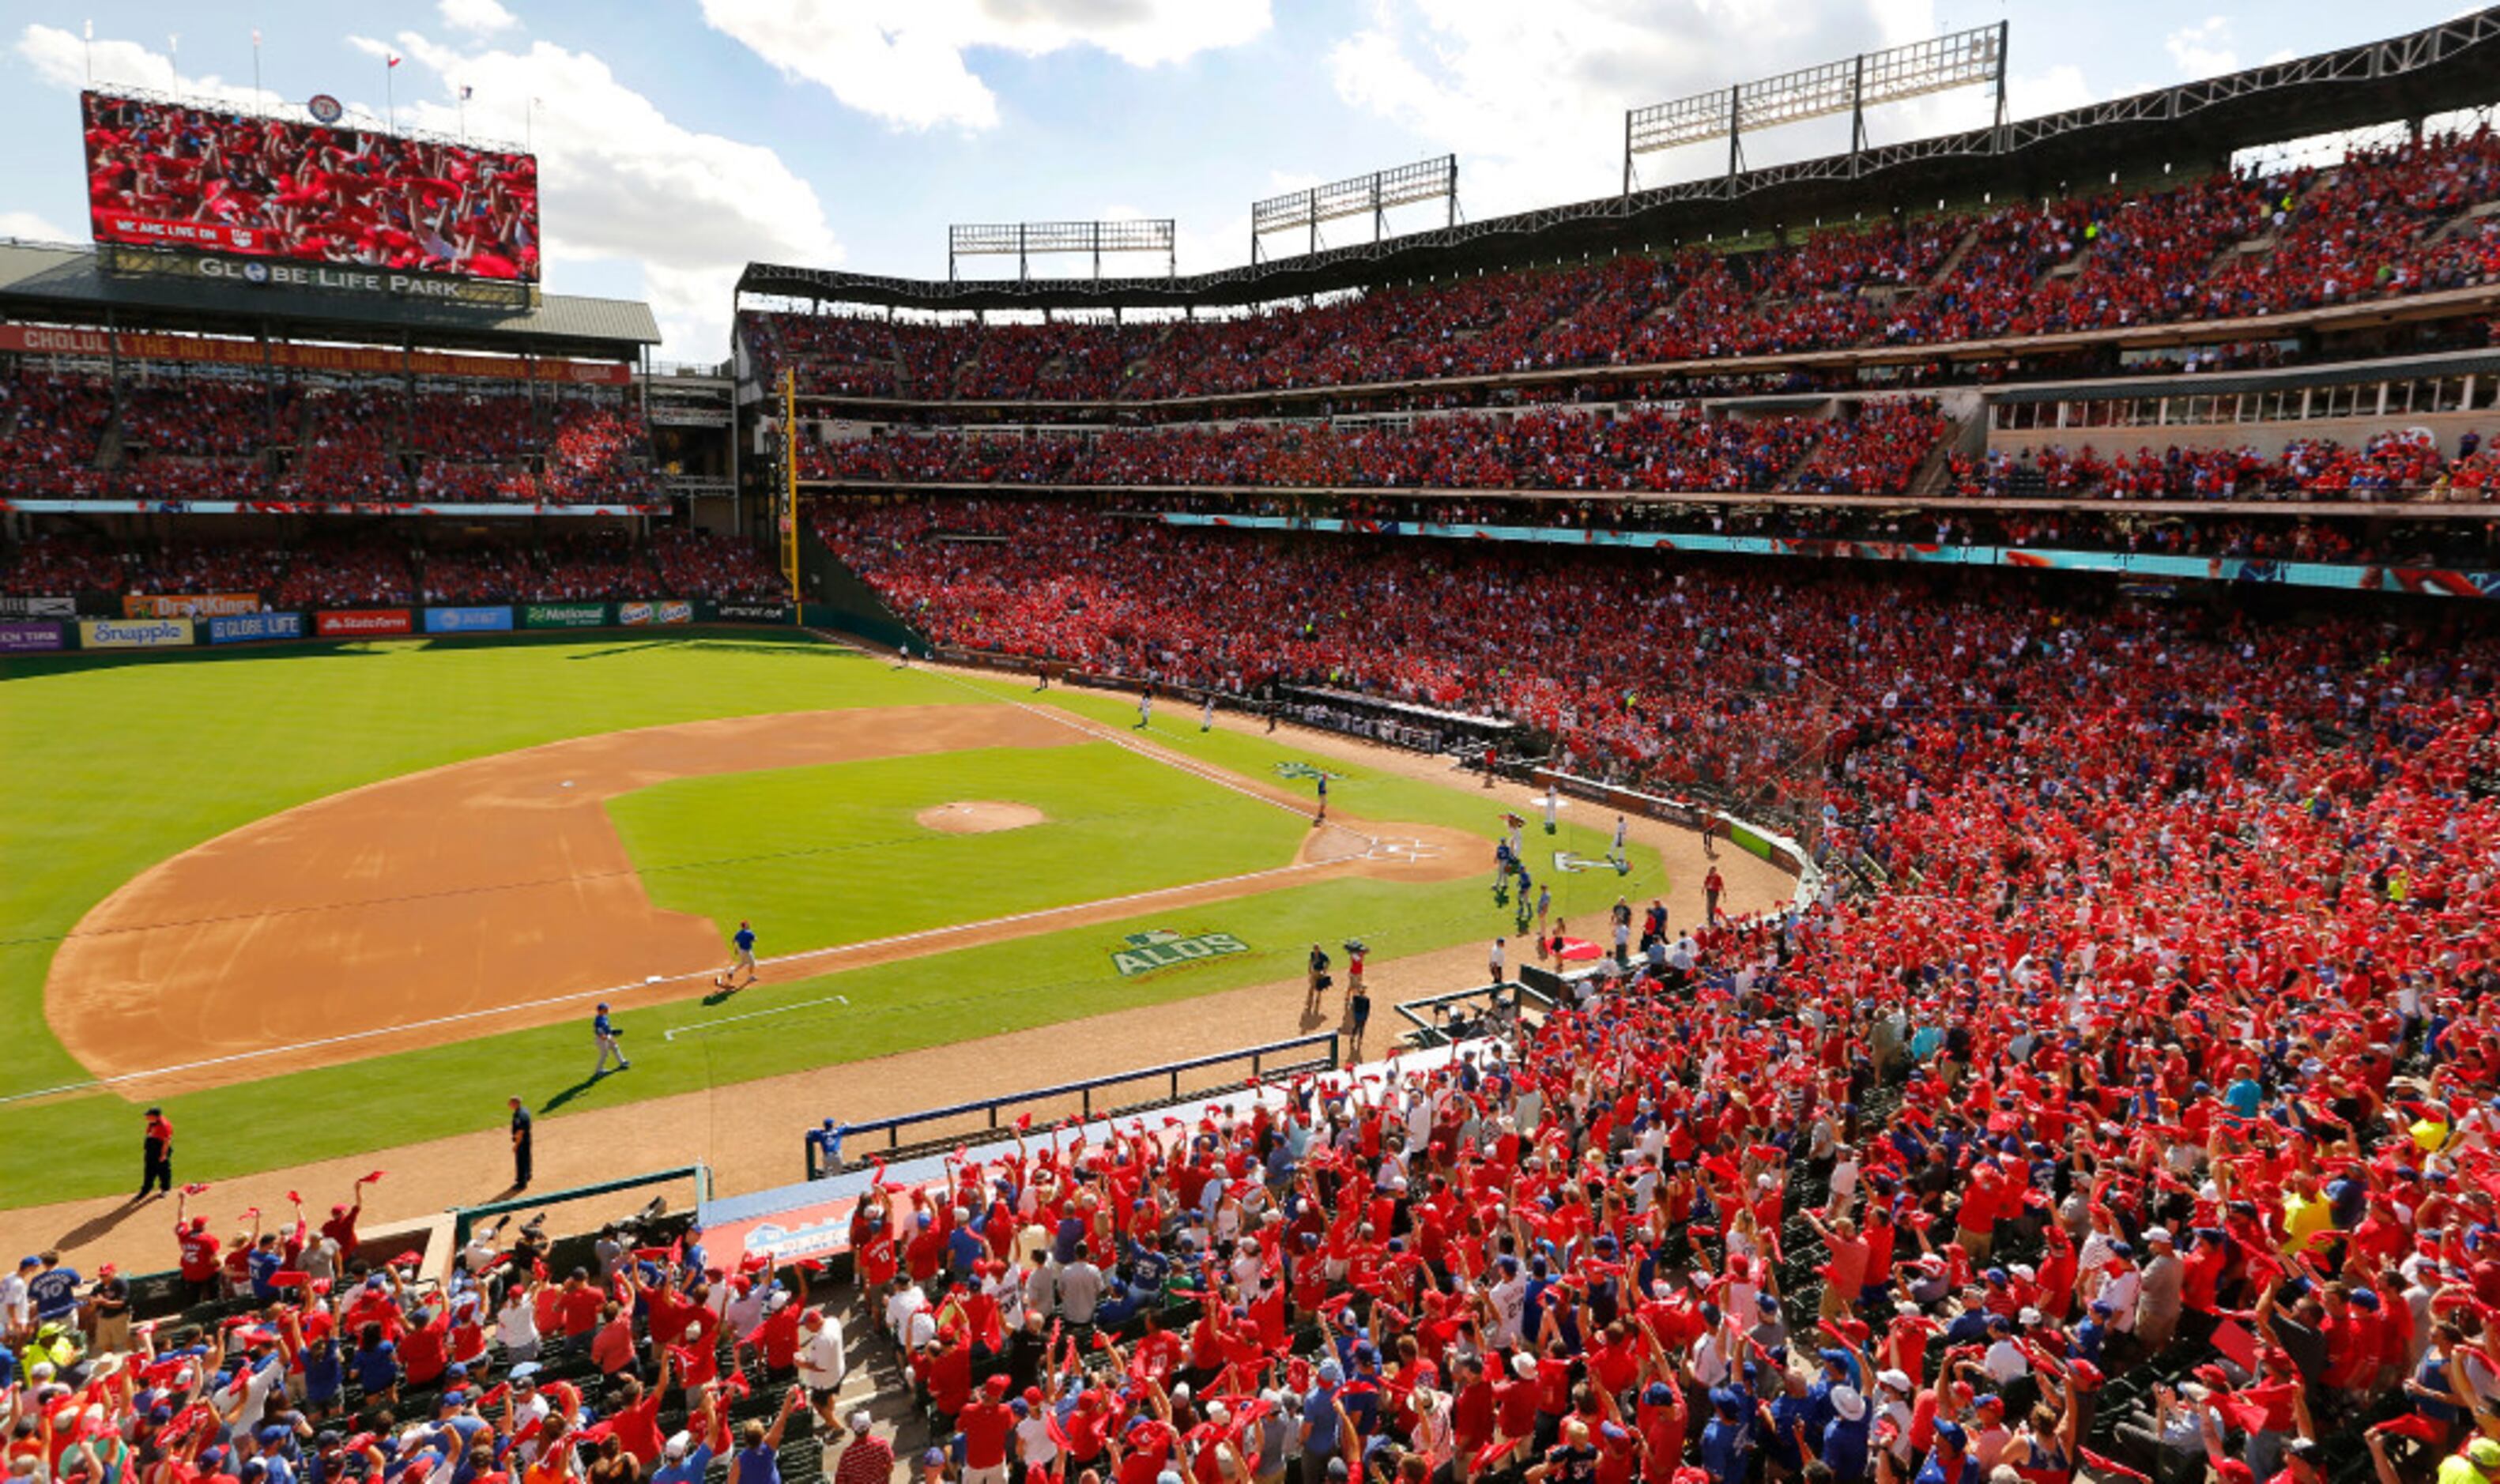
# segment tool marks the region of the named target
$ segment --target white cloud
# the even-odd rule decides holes
[[[820,84],[844,105],[896,126],[922,130],[943,125],[982,130],[999,122],[998,97],[973,69],[967,52],[991,48],[1036,56],[1090,46],[1134,66],[1152,67],[1247,42],[1270,26],[1269,0],[702,0],[706,20],[790,77]]]
[[[73,234],[36,214],[22,211],[0,212],[0,239],[15,239],[33,242],[74,243],[82,239],[85,233]]]
[[[439,0],[438,12],[444,25],[451,29],[481,37],[511,29],[519,24],[518,18],[496,0]]]
[[[2232,27],[2227,17],[2218,15],[2170,33],[2164,38],[2164,49],[2183,76],[2192,79],[2213,77],[2238,70],[2240,64],[2231,43]]]
[[[1625,111],[1940,34],[1932,0],[1845,0],[1807,7],[1763,0],[1546,0],[1530,7],[1508,0],[1373,0],[1367,24],[1335,46],[1327,58],[1331,79],[1344,103],[1400,124],[1427,149],[1456,148],[1464,214],[1477,217],[1601,196],[1621,189]],[[1992,118],[1993,93],[1976,85],[1871,111],[1868,138],[1878,144],[1979,127]],[[1744,164],[1756,167],[1846,150],[1849,122],[1844,115],[1766,131],[1743,140]],[[2021,118],[2078,106],[2099,95],[2069,62],[2008,79],[2009,113]],[[1638,182],[1653,185],[1715,174],[1728,165],[1723,140],[1635,159]]]
[[[171,57],[137,42],[105,37],[89,43],[70,30],[31,23],[19,34],[15,49],[48,84],[73,90],[88,85],[90,61],[93,83],[160,90],[172,89],[192,97],[211,98],[251,107],[277,107],[283,101],[276,93],[227,82],[214,74],[177,76]]]
[[[1764,0],[1549,0],[1531,7],[1509,0],[1376,0],[1368,24],[1331,50],[1327,66],[1341,100],[1403,125],[1431,149],[1455,148],[1461,158],[1461,194],[1468,214],[1479,217],[1536,205],[1585,199],[1620,189],[1624,110],[1727,86],[1729,82],[1934,34],[1929,0],[1850,0],[1841,4],[1799,6]],[[1682,178],[1709,168],[1705,149],[1689,161],[1644,156],[1640,171],[1647,180]],[[1725,144],[1716,147],[1717,168],[1725,168]],[[1734,77],[1729,58],[1747,59]],[[1751,163],[1768,159],[1748,148]]]
[[[539,41],[525,50],[451,47],[404,31],[388,42],[353,36],[350,43],[371,56],[397,52],[435,76],[441,91],[409,103],[412,80],[402,74],[402,122],[446,132],[460,125],[456,87],[473,87],[465,117],[472,135],[528,142],[540,158],[548,285],[560,290],[567,263],[622,262],[639,265],[645,296],[659,317],[671,359],[717,360],[726,354],[734,280],[750,258],[829,267],[843,255],[813,188],[771,148],[693,130],[670,119],[650,99],[618,80],[600,56]]]

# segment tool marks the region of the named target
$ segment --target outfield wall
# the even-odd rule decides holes
[[[232,611],[220,595],[203,599],[134,599],[161,610],[148,617],[79,618],[68,600],[18,600],[16,607],[60,604],[59,616],[0,616],[0,655],[213,648],[236,643],[615,629],[636,630],[722,623],[790,626],[799,615],[789,603],[665,599],[614,601],[559,601],[497,605],[379,607],[300,611]]]

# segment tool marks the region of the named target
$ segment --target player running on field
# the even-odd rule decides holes
[[[739,930],[733,937],[735,951],[731,967],[715,977],[715,987],[726,990],[740,989],[755,982],[758,975],[754,951],[756,936],[747,920],[741,919]],[[743,981],[733,983],[733,979],[740,969],[744,969],[746,976]]]

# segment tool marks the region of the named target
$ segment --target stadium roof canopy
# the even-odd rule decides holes
[[[661,338],[649,306],[639,302],[555,295],[543,295],[534,309],[446,304],[375,294],[353,295],[287,291],[242,282],[165,275],[129,276],[107,272],[97,252],[76,247],[0,243],[0,319],[111,328],[316,340],[629,361]]]
[[[973,280],[923,280],[756,263],[743,270],[739,294],[926,310],[1053,310],[1210,307],[1263,303],[1404,280],[1471,273],[1654,247],[1953,201],[2054,195],[2165,168],[2193,175],[2220,167],[2238,150],[2500,101],[2500,7],[2487,7],[2406,35],[2008,124],[1524,213],[1214,272],[1170,278]]]

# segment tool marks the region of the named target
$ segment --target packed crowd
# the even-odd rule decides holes
[[[2226,448],[2143,447],[2106,455],[2089,444],[2070,449],[2056,445],[1978,456],[1952,455],[1948,487],[1956,494],[1976,497],[2042,496],[2155,500],[2228,500],[2282,499],[2482,501],[2494,483],[2495,458],[2476,431],[2462,434],[2456,455],[2449,458],[2426,432],[2395,429],[2350,446],[2329,439],[2296,439],[2271,458],[2247,445]]]
[[[115,390],[103,377],[49,372],[30,363],[0,377],[0,495],[173,500],[301,500],[604,503],[656,499],[648,432],[636,398],[574,388],[535,397],[521,385],[468,388],[364,381],[276,388],[255,379],[161,373],[143,367]],[[117,457],[107,441],[119,434]]]
[[[715,600],[780,599],[787,586],[749,542],[734,537],[661,527],[641,545],[625,532],[546,536],[533,544],[417,545],[398,532],[318,533],[282,544],[250,541],[124,544],[90,537],[45,535],[0,544],[0,597],[77,597],[87,594],[257,594],[271,610],[402,605],[665,598]]]
[[[1497,417],[1459,414],[1382,423],[1260,423],[1004,437],[976,434],[903,434],[802,445],[802,478],[872,479],[895,483],[965,481],[1032,484],[1320,486],[1600,490],[1635,492],[1757,491],[1788,487],[1864,494],[1901,494],[1947,429],[1931,403],[1903,401],[1871,404],[1831,421],[1788,415],[1716,416],[1690,410],[1635,408],[1613,416],[1538,410]]]
[[[2500,139],[2483,128],[2383,148],[2357,149],[2336,170],[2224,175],[2150,189],[2120,188],[2053,202],[2013,202],[1968,216],[1935,216],[1821,229],[1787,245],[1494,274],[1382,289],[1314,307],[1153,324],[946,325],[821,314],[750,313],[738,326],[748,351],[768,373],[794,366],[809,392],[927,401],[1133,401],[1859,346],[1925,344],[2284,313],[2486,281],[2500,267],[2500,224],[2466,214],[2500,196]]]
[[[1661,570],[1471,547],[1424,555],[1347,541],[1282,544],[1060,521],[991,502],[851,511],[832,533],[855,563],[941,637],[1006,643],[1168,682],[1236,687],[1287,673],[1531,720],[1578,769],[1662,779],[1696,756],[1760,775],[1760,738],[1814,735],[1803,798],[1825,861],[1884,884],[1771,914],[1677,922],[1626,902],[1622,957],[1507,1043],[1474,1042],[1449,1063],[1289,1080],[1240,1113],[1209,1108],[1016,1138],[919,1186],[872,1171],[850,1224],[850,1270],[711,1258],[700,1233],[649,1241],[611,1229],[558,1262],[538,1234],[476,1240],[438,1288],[360,1252],[361,1188],[326,1219],[243,1217],[229,1241],[177,1201],[172,1242],[195,1296],[235,1309],[227,1325],[131,1327],[126,1286],[38,1255],[0,1295],[23,1378],[11,1451],[63,1479],[468,1477],[697,1484],[723,1460],[735,1484],[821,1471],[840,1484],[932,1483],[1362,1484],[2065,1484],[2074,1478],[2481,1484],[2500,1475],[2500,1053],[2498,640],[2454,609],[2274,624],[2234,609],[2071,608],[2013,581],[1790,582],[1765,565]],[[909,1391],[908,1434],[841,1402],[859,1366]],[[938,543],[938,531],[1016,536],[1013,543]]]

